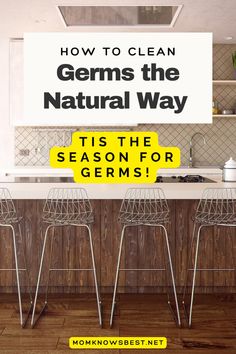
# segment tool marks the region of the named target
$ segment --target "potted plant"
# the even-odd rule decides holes
[[[236,50],[233,54],[232,52],[232,59],[234,71],[234,79],[236,79]]]

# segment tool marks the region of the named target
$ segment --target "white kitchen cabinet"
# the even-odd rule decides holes
[[[13,126],[55,126],[62,125],[49,120],[46,125],[41,122],[43,121],[32,119],[32,122],[28,120],[26,121],[24,117],[24,43],[23,39],[11,39],[9,45],[9,72],[10,78],[9,76],[10,85],[9,89],[10,97],[10,124]],[[66,124],[66,118],[62,126],[72,125],[70,124]]]
[[[24,90],[23,83],[23,62],[24,58],[23,53],[23,40],[17,39],[10,40],[9,49],[10,71],[9,70],[10,78],[10,123],[15,126],[20,125],[24,125],[23,108],[23,88]]]

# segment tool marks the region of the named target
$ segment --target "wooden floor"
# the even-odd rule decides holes
[[[181,328],[176,328],[166,302],[166,298],[160,295],[132,295],[120,295],[115,318],[113,329],[110,329],[108,324],[111,300],[111,296],[105,296],[103,310],[104,328],[100,329],[98,325],[95,298],[91,296],[82,295],[76,296],[66,295],[54,297],[50,300],[47,312],[40,320],[35,328],[31,329],[29,325],[24,329],[19,326],[16,297],[12,295],[0,295],[0,353],[36,354],[40,353],[55,354],[71,353],[68,347],[68,337],[73,336],[166,336],[168,340],[168,348],[165,352],[169,354],[187,353],[226,354],[236,354],[236,296],[197,295],[194,307],[193,324],[193,329]],[[106,354],[110,353],[115,354],[144,353],[144,350],[95,350],[83,351],[79,352]],[[154,353],[154,350],[147,350],[148,354]]]

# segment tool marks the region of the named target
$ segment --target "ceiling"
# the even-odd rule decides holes
[[[23,37],[23,32],[60,31],[65,31],[69,32],[74,31],[115,31],[146,32],[150,31],[161,32],[213,32],[214,43],[236,43],[236,0],[165,0],[160,1],[156,0],[105,0],[101,1],[97,0],[5,0],[7,1],[0,0],[0,37],[15,37],[13,38]],[[57,5],[65,6],[68,5],[97,5],[110,6],[124,5],[128,6],[137,5],[143,6],[180,5],[184,5],[180,14],[173,28],[162,28],[150,26],[144,27],[128,27],[124,26],[120,27],[76,27],[66,28],[58,11]],[[225,38],[230,36],[234,38],[231,40],[226,40]]]

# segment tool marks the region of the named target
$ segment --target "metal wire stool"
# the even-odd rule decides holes
[[[46,308],[48,300],[48,288],[50,271],[63,270],[88,271],[92,271],[94,276],[99,323],[102,327],[101,303],[98,286],[96,269],[91,230],[91,225],[94,220],[94,216],[91,204],[88,198],[86,190],[82,188],[66,189],[54,188],[49,191],[49,193],[43,209],[42,221],[48,225],[45,232],[38,276],[35,296],[32,313],[31,326],[34,327],[34,326]],[[65,226],[83,227],[87,229],[89,239],[92,262],[92,268],[86,269],[51,269],[51,260],[53,245],[53,241],[55,234],[55,228]],[[45,251],[48,236],[50,228],[53,231],[51,240],[51,244],[49,266],[44,305],[35,321],[34,320],[37,301],[41,277]]]
[[[0,227],[10,228],[12,232],[12,238],[13,242],[14,254],[15,268],[11,269],[0,269],[2,271],[15,271],[16,273],[17,288],[18,296],[19,307],[20,319],[20,325],[24,328],[31,311],[32,307],[32,300],[30,288],[30,283],[28,270],[23,239],[22,235],[21,224],[22,220],[23,222],[23,217],[18,215],[13,201],[10,193],[8,189],[4,188],[0,188]],[[27,276],[28,288],[30,300],[30,307],[24,320],[23,318],[22,299],[21,292],[21,288],[19,272],[21,271],[25,271]],[[24,268],[19,268],[19,263],[17,254],[18,250],[17,241],[17,231],[19,234],[19,240],[22,245],[23,249],[23,254]]]
[[[141,269],[120,269],[120,265],[123,242],[126,228],[142,225],[145,226],[159,227],[163,229],[165,237],[166,246],[168,257],[175,304],[176,310],[176,315],[172,308],[168,293],[168,303],[171,308],[172,312],[177,323],[180,327],[181,323],[177,296],[174,276],[168,236],[166,225],[170,220],[170,214],[168,205],[163,191],[159,188],[152,189],[148,188],[138,189],[132,188],[127,191],[121,206],[118,219],[123,226],[121,234],[118,257],[115,279],[113,295],[110,319],[110,326],[112,326],[115,306],[117,289],[119,278],[119,271],[139,270]],[[144,269],[147,270],[154,270],[158,271],[164,269]]]
[[[191,259],[191,252],[190,253],[183,294],[183,298],[182,303],[184,308],[184,312],[189,326],[190,328],[192,324],[192,316],[194,296],[195,285],[197,268],[198,256],[201,231],[204,227],[219,226],[236,227],[236,189],[226,188],[220,188],[218,189],[210,188],[203,191],[202,197],[198,204],[196,212],[194,218],[194,225],[192,238],[191,243],[191,251],[192,251],[196,240],[196,245],[194,259],[194,268],[192,269],[189,268]],[[191,291],[191,295],[189,309],[189,313],[188,313],[185,302],[187,285],[188,281],[188,273],[191,269],[193,271],[193,275]],[[233,270],[231,269],[216,269],[218,268],[210,269],[204,269],[204,271],[221,271]]]

